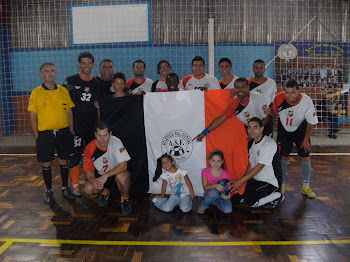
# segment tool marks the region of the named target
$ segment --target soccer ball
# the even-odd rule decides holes
[[[218,184],[222,185],[224,188],[223,192],[222,190],[221,193],[221,194],[228,195],[230,194],[231,190],[231,185],[228,183],[231,182],[227,179],[220,179],[222,180],[218,181]]]
[[[174,156],[174,157],[183,155],[185,153],[183,148],[179,146],[174,146],[174,147],[170,149],[169,154],[170,152],[170,155]]]

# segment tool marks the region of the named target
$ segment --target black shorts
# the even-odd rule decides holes
[[[78,137],[82,138],[81,145],[83,149],[93,140],[95,139],[95,135],[94,130],[95,132],[95,126],[97,122],[94,118],[90,119],[91,118],[84,118],[74,119],[74,127],[75,135],[80,136]],[[88,113],[81,111],[83,112],[79,112],[79,114],[86,114]]]
[[[110,193],[112,190],[112,189],[117,188],[117,184],[115,180],[115,176],[110,176],[112,177],[108,177],[107,181],[105,182],[104,187],[105,189],[109,189]],[[95,171],[95,178],[99,178],[101,175],[98,174],[96,170]]]
[[[284,157],[288,157],[292,151],[293,145],[294,143],[296,146],[297,152],[300,157],[307,157],[309,156],[309,152],[305,152],[304,148],[301,147],[305,136],[306,128],[306,121],[304,121],[295,132],[287,132],[279,122],[278,131],[277,142],[280,154],[280,156]]]
[[[69,160],[70,156],[73,151],[73,137],[68,127],[58,130],[53,130],[39,131],[38,136],[36,140],[36,146],[37,156],[38,162],[44,163],[53,161],[54,157],[55,149],[57,150],[58,158],[64,160]]]
[[[278,188],[266,182],[260,181],[258,181],[254,179],[250,179],[249,181],[248,179],[247,185],[245,191],[243,195],[244,202],[250,206],[253,206],[260,199],[269,195],[274,192],[277,192]]]

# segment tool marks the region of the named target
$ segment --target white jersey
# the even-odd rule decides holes
[[[235,114],[240,121],[246,126],[247,126],[251,118],[256,117],[262,119],[268,116],[264,113],[263,107],[264,107],[268,106],[268,102],[264,96],[256,92],[250,92],[250,96],[248,104],[244,106],[244,105],[240,104],[238,96],[237,98],[236,96],[226,109],[223,114],[223,115],[227,117],[231,117]]]
[[[248,80],[250,91],[254,91],[259,93],[265,96],[270,104],[273,103],[275,97],[277,92],[277,87],[275,81],[272,79],[267,77],[267,79],[266,81],[262,83],[258,83],[253,80],[253,78],[248,79]]]
[[[172,195],[176,195],[180,197],[191,194],[190,193],[190,192],[186,182],[184,178],[187,174],[187,171],[179,168],[178,169],[175,173],[166,172],[162,173],[160,177],[165,180],[167,180],[167,184],[170,188],[171,190],[170,194]]]
[[[223,82],[222,78],[219,82],[221,89],[233,89],[234,87],[234,85],[235,81],[240,77],[234,76],[233,77],[233,78],[227,85],[223,83]]]
[[[159,80],[154,82],[153,84],[154,92],[157,92],[157,88],[158,89],[164,90],[167,89],[167,86],[165,81],[164,80],[160,80],[159,78]]]
[[[182,82],[185,89],[186,90],[192,90],[204,88],[208,88],[206,89],[209,90],[221,89],[221,88],[218,81],[216,77],[208,74],[206,74],[201,78],[197,78],[193,75],[189,75],[183,78]]]
[[[151,92],[152,84],[153,84],[153,80],[149,79],[150,78],[145,77],[145,79],[143,83],[139,84],[134,81],[135,79],[133,78],[129,79],[126,84],[126,87],[129,93],[134,94],[138,93],[139,91],[143,91],[147,93],[150,92]]]
[[[304,119],[308,124],[314,125],[318,123],[318,119],[314,105],[311,99],[307,94],[301,93],[301,98],[297,103],[292,105],[287,102],[285,98],[285,92],[281,92],[276,95],[273,108],[275,115],[280,117],[280,121],[285,131],[289,132],[293,132],[297,130],[299,126],[303,123]]]
[[[277,150],[277,145],[275,141],[271,138],[267,136],[264,136],[259,143],[254,142],[249,150],[249,161],[253,169],[257,164],[264,164],[263,169],[257,174],[253,178],[258,181],[266,182],[278,188],[278,182],[276,177],[274,171],[272,164],[273,158]]]
[[[111,136],[109,141],[107,150],[102,150],[98,145],[96,139],[91,142],[86,146],[84,154],[84,163],[83,165],[84,171],[95,171],[95,169],[100,176],[116,167],[119,164],[123,162],[128,161],[131,159],[121,140],[115,136]]]

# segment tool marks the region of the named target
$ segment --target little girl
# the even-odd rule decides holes
[[[155,206],[165,212],[170,212],[178,205],[183,212],[187,212],[191,211],[192,207],[192,200],[194,197],[194,192],[191,181],[188,176],[186,171],[176,167],[174,161],[171,156],[167,154],[163,154],[160,158],[157,159],[157,166],[153,180],[155,182],[160,177],[162,178],[162,182],[161,195],[156,196],[153,200]],[[170,195],[168,199],[165,196],[167,185],[169,185],[171,189]],[[166,172],[162,172],[163,168]]]
[[[227,214],[232,213],[232,205],[230,200],[231,196],[219,193],[224,190],[223,186],[217,183],[222,179],[230,179],[230,175],[224,169],[224,156],[222,151],[217,149],[212,151],[209,155],[209,161],[210,167],[206,168],[202,170],[202,183],[204,191],[204,199],[201,203],[200,207],[197,209],[197,213],[204,214],[206,209],[212,204],[216,206],[223,212]]]

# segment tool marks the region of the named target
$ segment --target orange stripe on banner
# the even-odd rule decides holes
[[[206,138],[206,151],[207,157],[213,149],[219,149],[223,151],[226,165],[226,169],[229,173],[232,180],[236,180],[244,175],[248,165],[247,133],[244,126],[235,116],[228,119],[218,128],[210,133]],[[228,105],[228,101],[230,100],[231,96],[230,90],[211,90],[205,92],[205,123],[207,127],[215,118],[221,115]],[[238,193],[243,194],[245,187],[245,185],[238,190]]]

